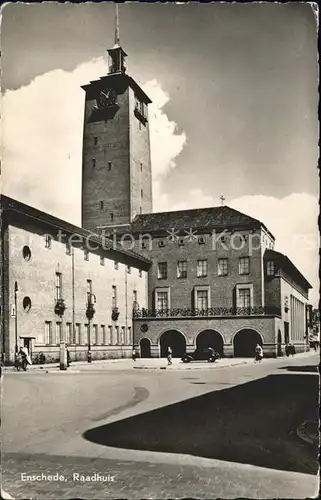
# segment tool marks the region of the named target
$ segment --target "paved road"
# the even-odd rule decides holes
[[[2,422],[3,444],[3,488],[16,498],[169,498],[177,497],[212,498],[218,497],[225,498],[245,497],[250,498],[302,498],[316,496],[316,477],[310,475],[270,470],[262,468],[185,455],[133,450],[125,450],[97,444],[84,439],[83,433],[90,429],[210,392],[231,387],[264,377],[271,373],[279,373],[282,366],[318,363],[318,356],[301,355],[294,358],[282,360],[266,360],[261,364],[252,363],[222,369],[174,370],[92,369],[86,368],[78,373],[67,372],[55,373],[6,373],[3,382],[3,401]],[[64,474],[62,481],[24,481],[23,473]],[[97,471],[105,477],[105,482],[96,476],[96,481],[80,482],[73,474],[90,475]]]

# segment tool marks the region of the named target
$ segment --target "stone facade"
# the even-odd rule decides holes
[[[3,316],[1,325],[3,335],[1,349],[7,362],[13,362],[16,337],[14,310],[15,298],[15,282],[18,288],[17,299],[17,342],[19,346],[26,342],[34,355],[40,352],[44,353],[48,361],[59,359],[59,343],[66,340],[72,360],[86,359],[88,350],[88,322],[90,330],[90,340],[93,359],[126,357],[131,355],[133,340],[132,312],[135,301],[147,305],[147,272],[149,262],[132,253],[123,252],[97,240],[97,245],[91,242],[79,244],[79,238],[84,238],[86,234],[80,227],[75,234],[74,227],[64,223],[63,232],[64,237],[57,237],[57,221],[54,226],[42,219],[39,211],[37,221],[27,216],[22,220],[4,225],[2,235],[2,247],[4,251],[2,288],[5,292],[2,305]],[[58,295],[63,299],[66,308],[62,318],[54,313]],[[95,315],[89,322],[86,315],[88,300],[88,292],[92,294],[89,300],[94,303]],[[115,321],[111,316],[114,306],[118,308],[119,316]],[[48,235],[51,239],[48,248]],[[71,241],[72,245],[66,245]]]

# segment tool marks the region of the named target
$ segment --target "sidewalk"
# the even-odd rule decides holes
[[[59,363],[49,363],[42,365],[37,364],[33,365],[29,365],[26,373],[30,372],[59,373],[79,373],[85,371],[114,370],[142,369],[149,370],[168,370],[172,371],[181,370],[209,370],[229,367],[253,363],[253,358],[224,358],[212,363],[205,361],[198,361],[187,363],[183,363],[179,357],[172,360],[172,365],[168,365],[166,358],[138,358],[135,362],[130,358],[123,358],[121,359],[97,360],[90,362],[84,361],[72,362],[70,366],[67,370],[60,370]],[[308,352],[297,354],[293,357],[267,358],[262,361],[263,364],[279,362],[280,361],[298,359],[312,356],[316,353]],[[2,367],[2,373],[13,372],[18,373],[12,365],[7,367]]]

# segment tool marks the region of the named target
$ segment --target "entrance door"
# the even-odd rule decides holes
[[[151,356],[151,347],[150,340],[146,338],[142,338],[140,342],[140,346],[141,358],[150,358]]]
[[[32,343],[30,338],[23,338],[23,347],[26,347],[28,350],[28,352],[31,359],[32,351],[31,353],[32,349]]]
[[[281,332],[282,331],[278,330],[277,341],[277,356],[281,356],[283,355],[282,348],[282,337]]]

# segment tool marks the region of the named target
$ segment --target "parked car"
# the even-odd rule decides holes
[[[213,350],[214,349],[208,348],[210,349],[197,349],[192,353],[185,353],[181,359],[184,363],[187,363],[193,361],[202,361],[215,362],[216,360],[221,358],[220,354]]]

